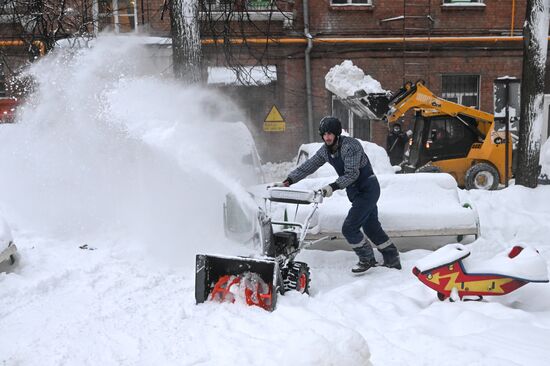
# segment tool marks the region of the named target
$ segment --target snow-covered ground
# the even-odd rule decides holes
[[[0,169],[8,178],[0,180],[0,212],[10,225],[20,254],[20,262],[9,273],[0,273],[0,362],[4,365],[229,365],[277,365],[282,364],[317,365],[546,365],[550,356],[550,284],[533,282],[510,294],[477,302],[442,302],[410,272],[415,264],[431,252],[417,249],[402,254],[403,271],[375,267],[362,277],[353,277],[349,270],[356,259],[351,251],[304,251],[297,257],[312,266],[311,296],[292,293],[278,297],[277,309],[270,313],[258,308],[235,304],[194,303],[194,256],[198,253],[250,254],[254,249],[224,239],[221,208],[226,191],[241,192],[240,181],[247,168],[220,163],[220,150],[231,154],[239,138],[224,138],[210,121],[227,121],[222,112],[232,105],[219,96],[199,89],[188,89],[147,75],[146,58],[138,46],[106,38],[85,56],[45,58],[32,69],[41,84],[15,125],[0,126]],[[468,246],[472,257],[484,262],[517,243],[537,248],[548,264],[550,260],[550,186],[528,189],[516,185],[499,191],[465,191],[460,193],[478,208],[483,236]],[[271,163],[268,181],[284,177],[292,163],[282,166]]]

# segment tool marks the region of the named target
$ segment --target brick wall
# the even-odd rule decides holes
[[[264,90],[253,89],[249,91],[229,92],[246,113],[264,161],[279,161],[292,159],[300,144],[308,141],[307,107],[304,57],[305,45],[280,45],[267,48],[261,46],[253,47],[255,54],[261,54],[263,64],[277,65],[278,81]],[[427,66],[422,78],[436,95],[441,95],[441,76],[447,74],[471,74],[480,76],[480,109],[489,112],[493,112],[493,82],[495,78],[507,75],[521,77],[522,42],[496,43],[460,43],[448,43],[416,44],[415,49],[421,51],[430,50],[429,54],[415,58],[407,56],[407,61],[423,63]],[[337,43],[324,45],[315,44],[311,54],[312,70],[314,135],[317,139],[316,129],[319,119],[331,112],[331,96],[324,86],[324,77],[331,67],[348,59],[379,81],[385,89],[395,90],[402,86],[405,76],[403,44],[395,42],[383,44],[374,43],[352,44]],[[403,15],[403,1],[385,0],[373,0],[372,6],[346,7],[331,6],[330,0],[310,0],[310,33],[315,37],[403,37],[403,20],[382,21]],[[484,6],[476,7],[443,6],[441,0],[431,0],[429,13],[433,19],[431,37],[452,36],[494,36],[509,35],[512,22],[512,3],[496,0],[484,0]],[[292,26],[287,28],[277,28],[275,33],[289,37],[299,36],[303,33],[302,0],[279,2],[294,15]],[[150,0],[148,4],[150,29],[159,34],[163,32],[167,35],[168,13],[162,23],[159,15],[164,0]],[[282,132],[263,132],[263,121],[272,105],[276,105],[286,121],[286,130]],[[517,0],[515,4],[514,29],[516,35],[521,32],[526,4],[526,0]],[[374,122],[371,131],[372,141],[384,147],[387,126]],[[209,47],[204,59],[208,64],[224,63],[225,59],[220,47],[216,50]],[[243,63],[256,64],[256,59],[241,57]],[[407,0],[407,2],[428,3],[423,0]],[[246,54],[246,50],[242,48],[235,53]],[[410,122],[406,120],[403,127],[410,128]],[[258,99],[258,95],[267,98],[263,102]],[[422,37],[428,34],[415,34]]]
[[[372,6],[332,6],[329,0],[310,0],[310,26],[312,34],[320,36],[331,35],[370,36],[399,36],[403,31],[403,21],[399,20],[380,22],[384,20],[404,15],[403,1],[387,0],[372,0]],[[489,35],[500,35],[505,31],[508,36],[512,20],[512,3],[508,1],[492,0],[484,0],[485,6],[476,7],[444,6],[441,0],[404,0],[410,4],[431,4],[430,8],[420,8],[426,10],[434,20],[432,35],[464,35],[468,34]],[[520,31],[523,24],[526,6],[526,0],[515,1],[514,27],[516,31]],[[296,18],[295,24],[298,29],[303,28],[302,0],[295,0]],[[406,11],[410,14],[414,12],[414,7],[409,6]]]

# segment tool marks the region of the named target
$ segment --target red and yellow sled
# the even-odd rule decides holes
[[[413,273],[422,283],[436,291],[439,299],[443,301],[448,298],[453,299],[452,293],[456,293],[461,300],[465,298],[474,297],[479,300],[488,295],[495,296],[507,294],[530,282],[548,282],[546,262],[535,249],[518,245],[496,256],[492,259],[484,262],[475,262],[469,259],[470,251],[463,244],[450,244],[443,247],[419,261],[413,269]]]

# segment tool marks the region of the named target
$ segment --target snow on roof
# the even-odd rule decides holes
[[[244,66],[238,69],[227,67],[208,67],[208,84],[223,84],[228,85],[255,86],[266,85],[277,80],[277,73],[276,66],[272,65],[266,66]]]
[[[329,70],[325,77],[325,87],[334,94],[343,99],[354,95],[356,91],[363,90],[368,93],[382,93],[387,92],[382,89],[380,82],[365,74],[360,68],[356,66],[349,60],[345,60],[340,65],[336,65]]]

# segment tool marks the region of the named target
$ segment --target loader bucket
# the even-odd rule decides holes
[[[386,93],[370,93],[358,92],[352,97],[341,99],[342,102],[357,115],[362,118],[375,119],[382,119],[389,109],[389,102],[391,96]]]
[[[236,257],[198,254],[196,260],[195,295],[196,304],[210,300],[235,302],[234,296],[242,291],[242,299],[249,305],[257,305],[271,312],[275,307],[277,293],[280,286],[279,264],[275,261],[267,259],[259,259],[244,257]]]

